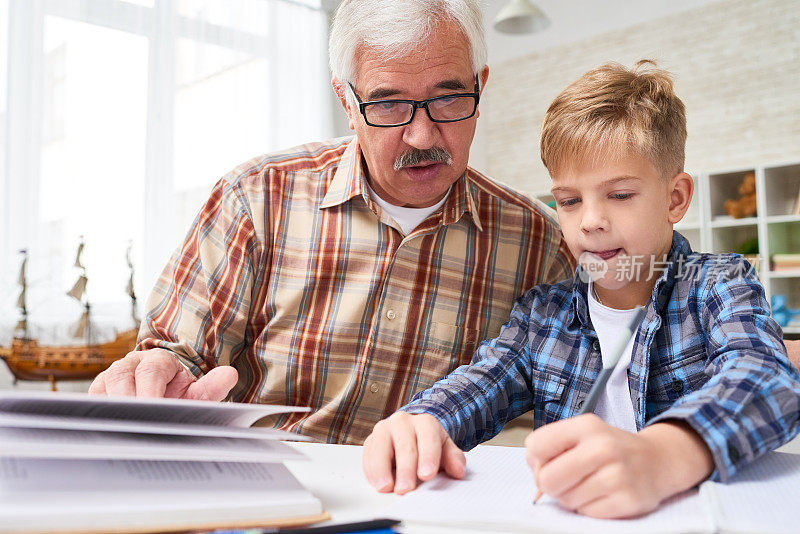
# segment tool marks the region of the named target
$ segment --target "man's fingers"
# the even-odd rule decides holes
[[[442,460],[443,443],[447,436],[440,424],[434,417],[426,414],[416,416],[413,420],[417,443],[418,456],[417,475],[420,480],[425,481],[431,479],[438,473]]]
[[[380,492],[389,492],[393,490],[394,480],[392,472],[392,465],[394,457],[394,449],[391,434],[388,429],[386,420],[378,423],[370,436],[365,440],[362,462],[365,475],[370,484]]]
[[[97,377],[103,381],[105,395],[114,396],[134,396],[136,393],[134,374],[136,368],[141,361],[142,353],[134,351],[128,354],[123,358],[112,363],[110,367],[101,374],[103,378]]]
[[[153,349],[141,352],[142,356],[141,360],[134,370],[135,389],[137,397],[164,397],[167,386],[178,374],[184,371],[174,355],[162,349]]]
[[[200,378],[189,385],[183,398],[190,399],[220,401],[224,399],[236,384],[238,379],[238,373],[235,368],[228,366],[218,366],[210,371]],[[183,370],[179,363],[175,362],[179,366]]]
[[[462,450],[454,443],[452,439],[448,436],[445,441],[442,450],[442,465],[446,473],[450,476],[457,479],[463,478],[465,471],[466,458]]]
[[[94,395],[106,395],[105,380],[105,372],[101,372],[101,373],[97,375],[90,385],[88,391],[89,394]]]

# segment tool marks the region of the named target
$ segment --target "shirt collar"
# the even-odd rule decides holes
[[[665,262],[655,262],[654,268],[661,271],[661,274],[655,283],[647,307],[653,307],[656,313],[661,315],[666,307],[673,289],[677,276],[677,270],[684,264],[685,260],[692,252],[689,242],[678,232],[673,231],[672,243]],[[577,320],[584,327],[588,326],[589,320],[587,295],[588,287],[588,276],[578,264],[573,280],[572,300],[572,316],[569,324],[573,324]],[[648,274],[650,266],[642,266],[642,272]]]
[[[368,206],[372,205],[368,192],[361,151],[358,139],[354,136],[343,153],[338,166],[322,200],[320,208],[324,209],[342,204],[357,196],[363,197]],[[471,214],[471,219],[479,231],[483,230],[468,177],[473,171],[468,169],[453,185],[447,200],[442,208],[442,217],[441,224],[445,226],[457,222],[467,213]],[[424,223],[418,229],[428,225]]]

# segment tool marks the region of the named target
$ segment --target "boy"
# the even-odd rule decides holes
[[[643,60],[630,71],[615,63],[590,71],[566,88],[551,104],[543,122],[541,157],[551,176],[560,224],[569,248],[580,264],[574,279],[536,287],[518,299],[508,321],[497,338],[483,342],[470,365],[458,368],[390,417],[378,423],[364,445],[363,467],[369,482],[379,490],[404,493],[434,476],[441,466],[453,478],[465,475],[464,450],[490,438],[509,420],[529,410],[534,410],[535,429],[526,440],[527,459],[540,489],[568,508],[594,517],[627,517],[649,512],[665,499],[707,479],[726,480],[745,464],[791,439],[800,429],[800,376],[787,360],[779,326],[771,319],[763,291],[749,264],[736,254],[693,254],[686,240],[671,228],[687,211],[693,192],[692,178],[683,171],[686,132],[684,104],[674,93],[670,76]],[[647,311],[615,368],[594,413],[576,416],[602,366],[602,358],[613,350],[640,305]]]

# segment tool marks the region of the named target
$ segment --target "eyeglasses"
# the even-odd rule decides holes
[[[480,95],[477,74],[475,80],[474,92],[464,93],[448,94],[427,99],[422,101],[393,99],[362,102],[351,83],[348,84],[359,105],[359,109],[368,125],[376,127],[393,127],[409,124],[413,119],[417,108],[425,108],[430,121],[440,123],[456,122],[472,117],[477,109]]]

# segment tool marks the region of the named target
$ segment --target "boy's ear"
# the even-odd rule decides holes
[[[684,171],[676,175],[670,180],[668,185],[669,197],[669,222],[674,225],[682,219],[689,207],[693,195],[694,187],[694,183],[692,177]]]

